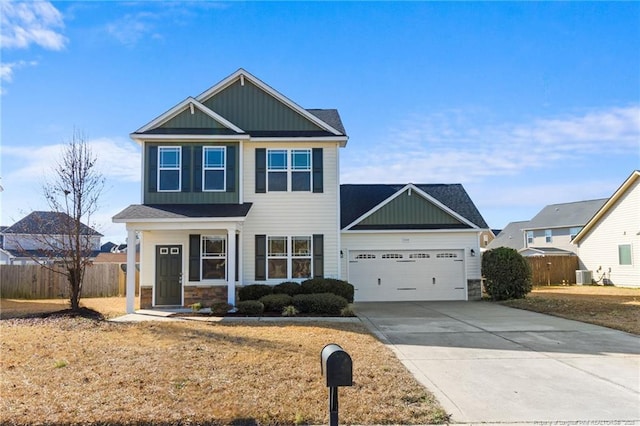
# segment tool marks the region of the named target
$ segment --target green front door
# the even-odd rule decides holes
[[[175,245],[156,246],[156,305],[182,305],[182,247]]]

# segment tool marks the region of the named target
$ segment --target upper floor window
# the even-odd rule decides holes
[[[527,244],[533,244],[534,240],[534,232],[532,231],[526,231],[526,236]]]
[[[292,150],[267,150],[267,182],[268,191],[311,191],[311,149],[294,149]]]
[[[203,147],[203,191],[224,191],[226,187],[225,177],[226,179],[226,147]]]
[[[181,147],[158,147],[158,191],[180,191],[181,187]]]
[[[545,242],[547,243],[551,243],[553,239],[552,236],[552,230],[548,229],[546,230],[545,231]]]
[[[569,229],[570,236],[570,240],[573,240],[580,231],[583,228],[579,227],[573,227]]]

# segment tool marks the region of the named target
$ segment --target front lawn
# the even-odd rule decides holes
[[[507,306],[539,312],[588,323],[599,325],[640,335],[640,289],[624,288],[609,286],[542,286],[536,287],[523,299],[501,302]]]
[[[138,424],[143,423],[166,424],[326,424],[328,420],[328,389],[322,384],[319,354],[325,344],[338,343],[352,356],[354,371],[354,387],[340,389],[340,422],[344,424],[424,424],[445,422],[448,417],[432,396],[407,371],[392,353],[358,324],[300,323],[264,324],[204,323],[197,321],[129,323],[113,323],[82,318],[9,319],[0,321],[0,424]]]

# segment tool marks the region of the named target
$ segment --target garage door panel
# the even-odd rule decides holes
[[[456,251],[432,251],[428,250],[412,251],[374,250],[376,251],[354,251],[350,253],[348,281],[355,285],[355,301],[400,301],[423,300],[466,300],[466,287],[464,281],[464,260],[462,256],[462,250]]]

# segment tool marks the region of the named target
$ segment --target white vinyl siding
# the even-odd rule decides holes
[[[600,266],[604,272],[611,268],[611,273],[606,275],[615,286],[640,287],[640,235],[638,235],[640,228],[640,179],[637,179],[606,213],[581,241],[578,248],[581,269],[597,271]],[[631,252],[631,265],[620,265],[619,252],[619,245],[629,245]]]
[[[244,143],[243,186],[244,202],[254,203],[243,226],[243,282],[249,284],[255,281],[255,235],[280,236],[311,236],[317,234],[323,235],[324,253],[324,277],[339,278],[339,230],[338,143]],[[323,148],[323,193],[300,191],[255,193],[255,152],[256,148],[296,150]],[[275,279],[268,282],[275,283],[285,280]]]

